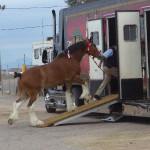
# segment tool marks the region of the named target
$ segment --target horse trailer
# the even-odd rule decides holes
[[[119,78],[112,78],[110,85],[105,90],[102,95],[103,96],[114,93],[118,93],[118,103],[110,106],[110,111],[120,113],[124,115],[143,116],[150,116],[150,85],[149,76],[150,72],[149,68],[150,64],[150,0],[112,0],[114,1],[107,0],[96,0],[98,1],[91,2],[84,4],[67,8],[60,10],[59,15],[59,30],[56,35],[56,27],[54,27],[54,46],[54,51],[60,52],[65,49],[71,44],[92,36],[94,42],[98,48],[102,53],[113,45],[117,45],[118,55],[118,70]],[[98,68],[97,63],[99,62],[96,58],[94,62],[91,57],[87,56],[82,60],[81,67],[81,77],[88,81],[91,95],[93,96],[103,79],[104,72]],[[75,98],[75,103],[79,106],[83,104],[83,100],[79,99],[82,90],[80,85],[74,84],[72,85],[73,91]],[[63,99],[62,101],[65,108],[65,103]],[[53,9],[53,16],[55,17],[55,13]],[[54,26],[56,20],[54,19]]]

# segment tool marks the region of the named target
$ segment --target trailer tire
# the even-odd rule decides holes
[[[49,113],[55,113],[56,112],[56,108],[52,108],[48,106],[50,105],[46,104],[45,105],[46,111]]]
[[[75,105],[78,106],[84,105],[84,99],[80,99],[80,97],[82,93],[82,87],[80,86],[73,86],[72,91],[73,95],[75,99]]]

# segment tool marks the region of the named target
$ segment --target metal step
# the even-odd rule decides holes
[[[124,116],[122,115],[117,115],[113,114],[108,116],[107,116],[104,118],[100,120],[110,122],[115,122],[119,120]]]

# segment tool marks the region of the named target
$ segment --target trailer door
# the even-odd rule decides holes
[[[91,20],[87,22],[87,34],[89,39],[92,36],[93,37],[93,41],[96,45],[99,50],[102,51],[103,51],[103,34],[102,23],[102,19],[98,19],[100,20]],[[98,67],[94,62],[92,58],[91,57],[89,62],[90,64],[90,68],[89,72],[90,80],[102,80],[103,78],[103,74]],[[96,62],[99,63],[99,60],[95,59]]]
[[[143,83],[142,74],[141,57],[141,53],[140,34],[140,24],[139,11],[118,11],[116,12],[117,22],[117,30],[118,44],[118,48],[119,76],[119,89],[120,99],[123,100],[128,100],[133,99],[131,100],[141,99],[143,96]]]
[[[106,42],[107,46],[107,50],[108,49],[113,46],[116,45],[116,21],[115,14],[110,15],[112,16],[107,15],[109,16],[106,16],[106,37],[107,41],[106,39],[107,44]]]
[[[144,38],[145,40],[144,45],[145,43],[144,48],[145,46],[145,52],[146,68],[146,86],[147,94],[147,98],[150,98],[150,33],[149,35],[150,31],[150,6],[145,8],[144,9],[144,32],[145,38]]]

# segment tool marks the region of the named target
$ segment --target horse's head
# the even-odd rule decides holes
[[[100,50],[99,52],[96,46],[92,41],[91,39],[86,39],[85,42],[87,46],[86,52],[87,54],[92,56],[95,57],[100,53]]]

